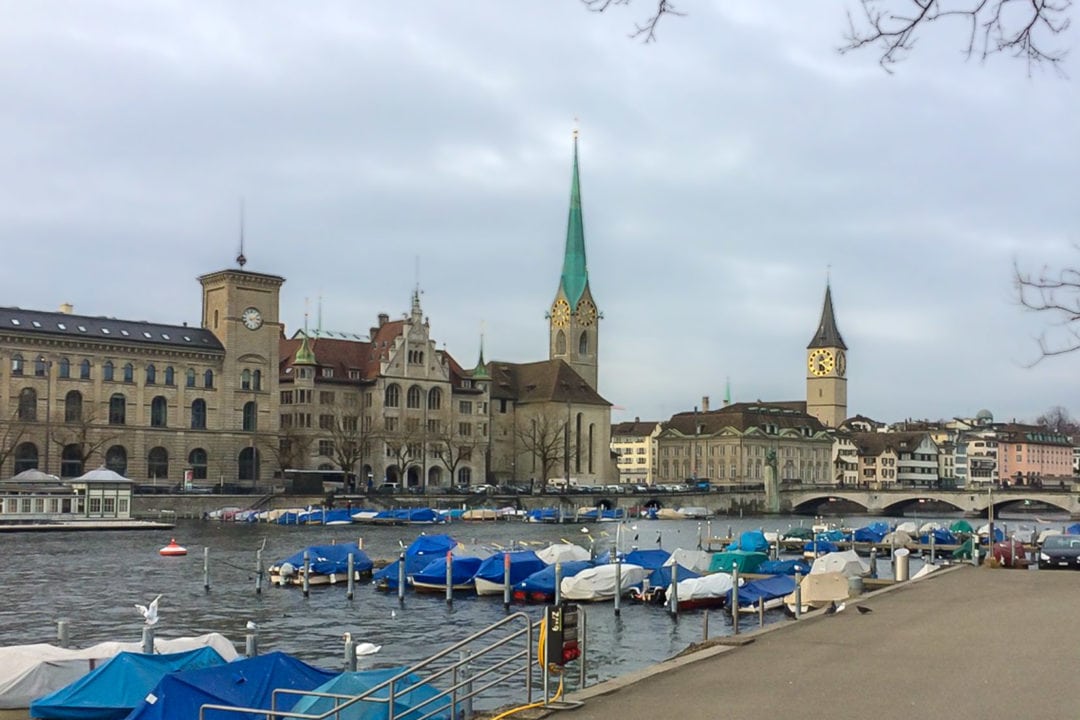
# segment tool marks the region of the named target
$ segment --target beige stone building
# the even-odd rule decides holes
[[[612,427],[612,449],[616,458],[620,483],[634,485],[654,485],[657,466],[657,437],[662,429],[661,422],[645,422],[637,418],[633,421],[617,423]]]

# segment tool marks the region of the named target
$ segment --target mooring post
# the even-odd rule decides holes
[[[355,672],[357,669],[357,657],[355,641],[352,638],[351,633],[345,633],[344,638],[345,645],[344,649],[345,655],[345,669],[349,672]]]
[[[57,621],[57,638],[58,644],[61,648],[65,648],[69,647],[70,638],[69,637],[69,621],[66,619],[61,619]]]
[[[263,573],[262,548],[261,548],[256,551],[255,583],[255,591],[257,595],[262,593]]]
[[[504,552],[504,570],[503,593],[503,600],[504,610],[509,611],[511,600],[511,570],[510,572],[511,561],[510,552]]]
[[[354,554],[350,553],[347,559],[347,570],[348,574],[346,595],[348,600],[352,600],[354,596],[355,580],[355,558]]]
[[[709,611],[706,607],[703,612],[703,642],[707,642],[709,638]]]
[[[617,618],[621,614],[622,577],[622,563],[617,554],[614,561],[615,567],[615,584],[614,607],[614,613]]]
[[[209,548],[204,546],[203,578],[204,592],[210,592],[210,581],[209,558]]]
[[[555,605],[558,606],[562,604],[561,592],[562,572],[562,566],[560,562],[556,562],[555,567],[555,579],[554,596],[553,600]]]
[[[249,622],[247,625],[245,639],[245,655],[249,658],[255,657],[258,653],[258,645],[257,628],[254,622]]]
[[[876,546],[872,546],[870,550],[870,578],[874,579],[878,579],[877,558],[877,550]]]
[[[155,646],[155,629],[151,626],[144,626],[142,632],[142,652],[145,654],[153,654]]]
[[[936,564],[936,539],[933,527],[929,533],[930,557],[930,564]]]
[[[733,535],[732,526],[728,524],[727,528],[727,532],[725,540],[725,545],[730,543],[733,539]]]
[[[670,605],[670,611],[673,616],[678,617],[678,564],[673,562],[671,570],[671,585],[672,589],[671,598],[669,599]]]
[[[452,555],[451,551],[447,551],[445,560],[446,564],[445,580],[446,586],[446,595],[445,599],[448,606],[453,604],[453,578]]]
[[[712,535],[712,523],[711,519],[707,521],[707,527],[706,550],[711,553]]]
[[[732,601],[731,608],[731,612],[733,623],[733,634],[738,636],[739,630],[739,575],[738,566],[733,566],[732,571],[732,575],[733,585],[731,595]]]
[[[801,618],[802,608],[801,587],[802,573],[796,570],[795,577],[796,584],[795,593],[795,617],[797,620]]]
[[[404,602],[406,575],[406,570],[405,553],[403,552],[399,554],[398,577],[398,588],[397,588],[399,604],[403,604]]]
[[[758,611],[759,621],[759,627],[764,627],[765,621],[765,601],[763,597],[759,599]]]
[[[703,547],[702,534],[702,525],[699,521],[697,524],[697,550],[701,551]]]
[[[309,597],[310,587],[310,573],[311,567],[310,554],[309,550],[305,550],[303,556],[303,568],[304,574],[302,580],[302,591],[305,598]]]

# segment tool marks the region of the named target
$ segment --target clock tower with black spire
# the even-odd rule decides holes
[[[847,396],[846,357],[847,347],[836,325],[830,287],[827,283],[823,308],[819,325],[807,348],[807,413],[818,418],[826,427],[835,428],[847,418]]]
[[[575,129],[573,143],[573,159],[572,182],[568,225],[562,273],[558,289],[549,313],[549,359],[564,359],[595,391],[598,383],[598,325],[602,316],[598,311],[589,286],[585,247],[578,169],[577,134]]]

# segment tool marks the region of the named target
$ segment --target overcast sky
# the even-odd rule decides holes
[[[72,1],[6,2],[0,29],[0,243],[0,305],[50,310],[71,301],[79,313],[179,324],[200,322],[199,274],[234,265],[241,197],[245,203],[247,269],[286,276],[281,311],[289,335],[302,325],[307,300],[314,326],[321,296],[323,328],[366,333],[379,312],[402,315],[418,277],[434,338],[468,368],[475,364],[482,326],[487,358],[519,362],[547,359],[547,310],[557,289],[567,222],[572,131],[578,118],[582,190],[590,283],[602,313],[600,392],[616,406],[612,419],[665,419],[710,397],[719,406],[728,377],[736,401],[805,399],[805,349],[818,321],[828,273],[840,329],[849,347],[849,411],[888,421],[973,415],[986,407],[999,419],[1030,419],[1058,404],[1079,415],[1076,354],[1029,366],[1046,319],[1021,311],[1012,288],[1013,259],[1029,269],[1080,262],[1078,85],[1004,57],[966,63],[958,51],[962,29],[923,39],[919,52],[888,76],[872,51],[840,56],[846,4],[840,0],[689,3],[690,16],[663,20],[657,44],[644,45],[627,37],[649,2],[593,15],[574,0],[334,2]]]

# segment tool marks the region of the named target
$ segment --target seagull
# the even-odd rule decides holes
[[[867,614],[872,612],[871,608],[860,605],[856,607],[858,608],[857,609],[860,614]]]
[[[146,626],[153,626],[159,621],[158,612],[158,603],[162,595],[158,594],[147,607],[140,604],[135,604],[134,606],[144,618]]]
[[[391,618],[396,618],[396,610],[391,609]]]
[[[246,629],[250,631],[254,631],[258,628],[257,624],[253,621],[249,620],[246,624]]]

